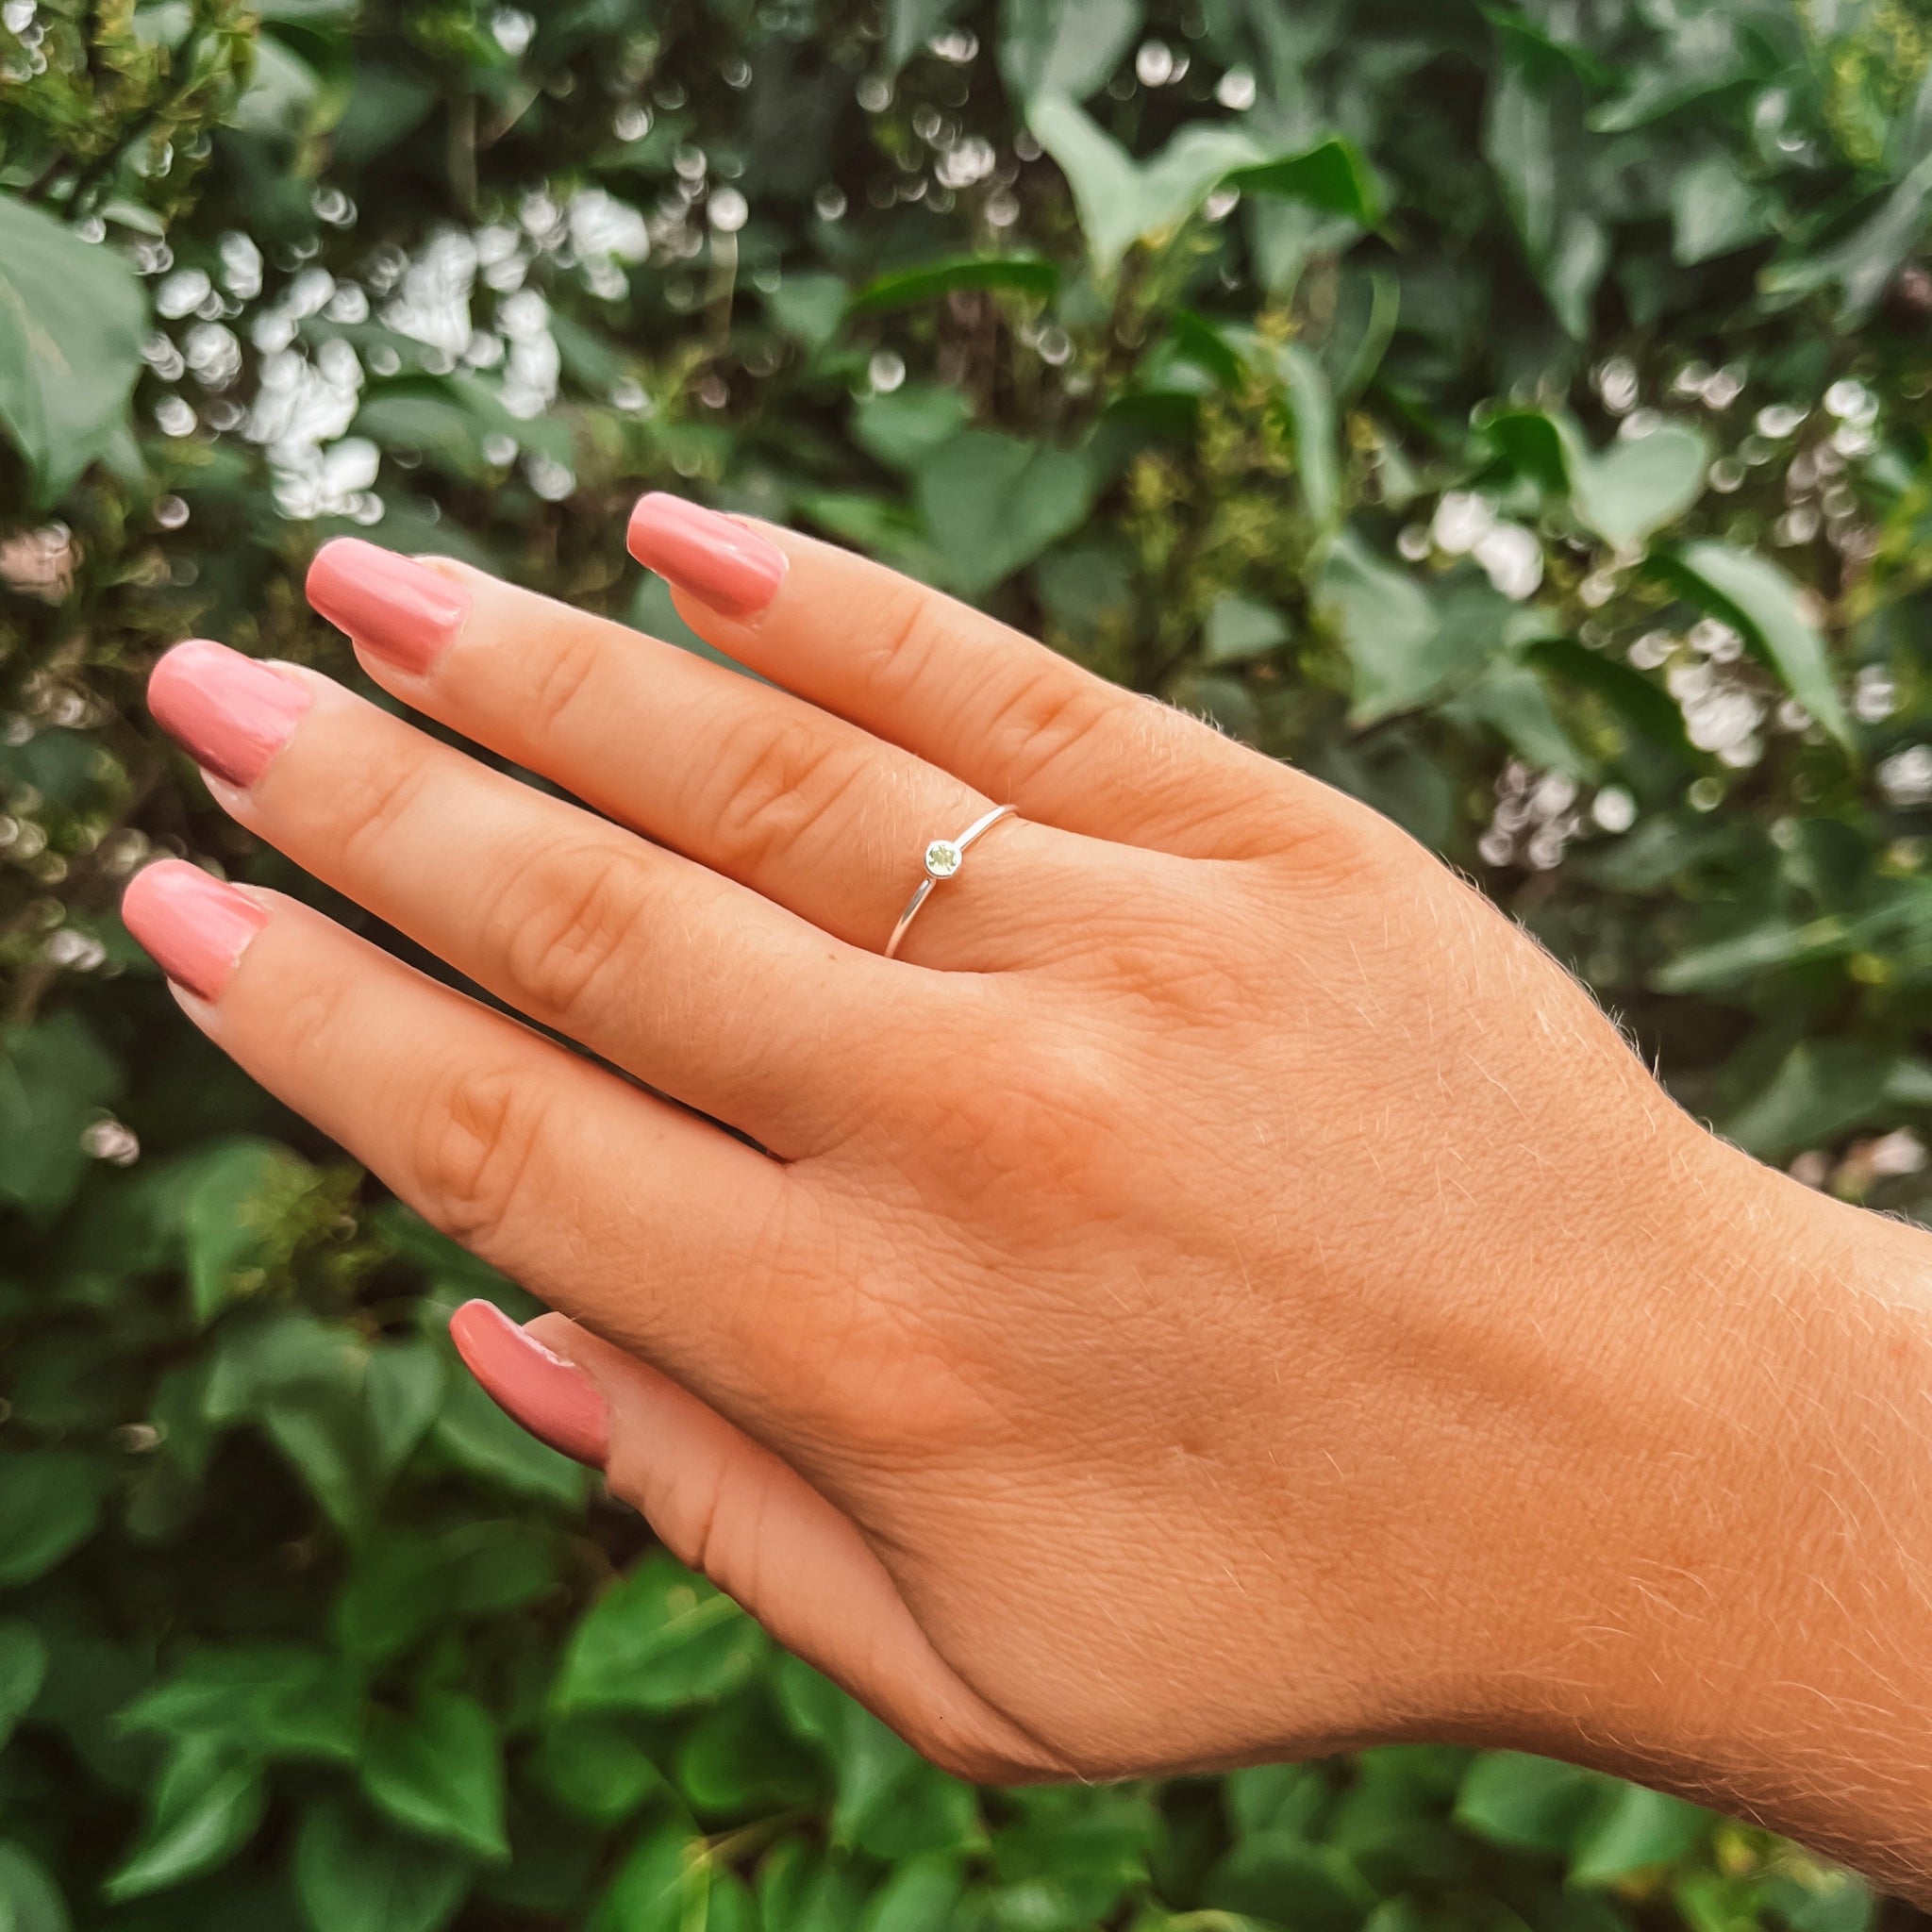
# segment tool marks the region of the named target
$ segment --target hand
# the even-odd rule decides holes
[[[1857,1382],[1878,1301],[1825,1275],[1870,1224],[1753,1166],[1677,1111],[1578,986],[1479,896],[1374,812],[1170,709],[1108,686],[986,618],[838,550],[654,496],[639,507],[632,547],[673,580],[688,621],[764,683],[444,562],[416,564],[348,541],[321,553],[310,593],[393,695],[581,798],[588,810],[490,771],[317,675],[193,642],[162,661],[151,699],[236,819],[503,999],[641,1086],[419,975],[296,903],[159,865],[134,882],[125,913],[208,1035],[430,1218],[559,1309],[525,1333],[474,1309],[458,1333],[498,1399],[608,1471],[672,1547],[942,1764],[981,1778],[1199,1768],[1412,1736],[1464,1737],[1585,1756],[1842,1835],[1850,1814],[1806,1774],[1776,1783],[1735,1739],[1766,1642],[1814,1605],[1800,1574],[1742,1604],[1754,1562],[1819,1528],[1909,1596],[1887,1521],[1833,1513],[1819,1474],[1852,1471],[1844,1435],[1805,1433],[1790,1388]],[[1017,805],[919,914],[897,962],[880,958],[932,841],[998,804]],[[1901,1378],[1932,1360],[1917,1326],[1895,1348]],[[1870,1690],[1850,1666],[1822,1695]]]

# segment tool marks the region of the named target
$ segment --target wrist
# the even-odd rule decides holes
[[[1531,1681],[1542,1693],[1509,1711],[1523,1747],[1586,1761],[1753,1818],[1824,1849],[1870,1856],[1874,1842],[1901,1847],[1885,1878],[1923,1894],[1932,1874],[1905,1849],[1932,1798],[1932,1237],[1813,1193],[1712,1141],[1693,1180],[1671,1265],[1629,1307],[1648,1372],[1634,1377],[1628,1424],[1578,1475],[1601,1540],[1564,1569]]]

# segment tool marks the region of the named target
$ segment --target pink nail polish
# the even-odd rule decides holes
[[[151,714],[201,765],[243,789],[258,782],[310,705],[310,694],[295,678],[220,644],[195,639],[176,646],[162,658],[150,675],[147,693]]]
[[[586,1465],[603,1469],[608,1455],[608,1407],[601,1391],[582,1369],[551,1351],[490,1302],[475,1299],[459,1307],[450,1319],[450,1331],[460,1357],[486,1392],[511,1419],[550,1446]]]
[[[269,912],[246,895],[191,864],[174,859],[150,864],[133,878],[122,897],[121,915],[126,928],[169,977],[204,1000],[219,998],[246,948],[268,923]]]
[[[789,566],[785,554],[760,534],[721,514],[664,492],[646,494],[634,508],[628,527],[628,546],[633,556],[648,568],[727,617],[746,617],[762,610],[773,601]]]
[[[315,556],[307,577],[307,595],[313,608],[359,644],[413,675],[426,673],[462,628],[470,608],[470,596],[459,584],[414,560],[355,538],[339,538],[325,544]]]

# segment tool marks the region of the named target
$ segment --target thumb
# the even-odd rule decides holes
[[[1011,1782],[1063,1771],[1058,1757],[979,1697],[934,1650],[880,1560],[853,1523],[783,1460],[664,1374],[560,1315],[548,1314],[521,1328],[489,1302],[475,1301],[458,1309],[450,1323],[455,1345],[483,1388],[512,1419],[564,1453],[605,1471],[611,1493],[640,1509],[670,1552],[738,1602],[779,1642],[834,1681],[941,1768],[979,1782]]]

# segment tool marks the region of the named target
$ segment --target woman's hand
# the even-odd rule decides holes
[[[1850,1802],[1807,1760],[1766,1768],[1796,1732],[1778,1638],[1829,1614],[1851,1565],[1865,1613],[1915,1618],[1926,1689],[1925,1571],[1890,1504],[1884,1432],[1926,1376],[1925,1303],[1884,1286],[1924,1262],[1917,1238],[1818,1201],[1715,1141],[1673,1107],[1581,989],[1479,896],[1374,813],[1172,710],[1111,688],[986,618],[839,550],[653,496],[633,520],[633,549],[675,583],[685,617],[753,678],[444,562],[419,564],[347,541],[318,558],[310,595],[395,696],[581,798],[588,810],[495,774],[313,674],[184,644],[157,670],[151,698],[239,821],[613,1073],[403,967],[301,905],[163,864],[134,882],[125,913],[209,1036],[425,1214],[559,1309],[526,1334],[481,1308],[458,1318],[465,1352],[507,1407],[608,1471],[674,1548],[944,1765],[986,1778],[1201,1767],[1419,1735],[1514,1742],[1635,1770],[1850,1844],[1880,1782],[1924,1816],[1930,1774],[1896,1754]],[[1854,1732],[1903,1683],[1845,1640],[1817,1645],[1803,1694]],[[931,841],[1014,804],[918,916],[897,962],[881,958]]]

